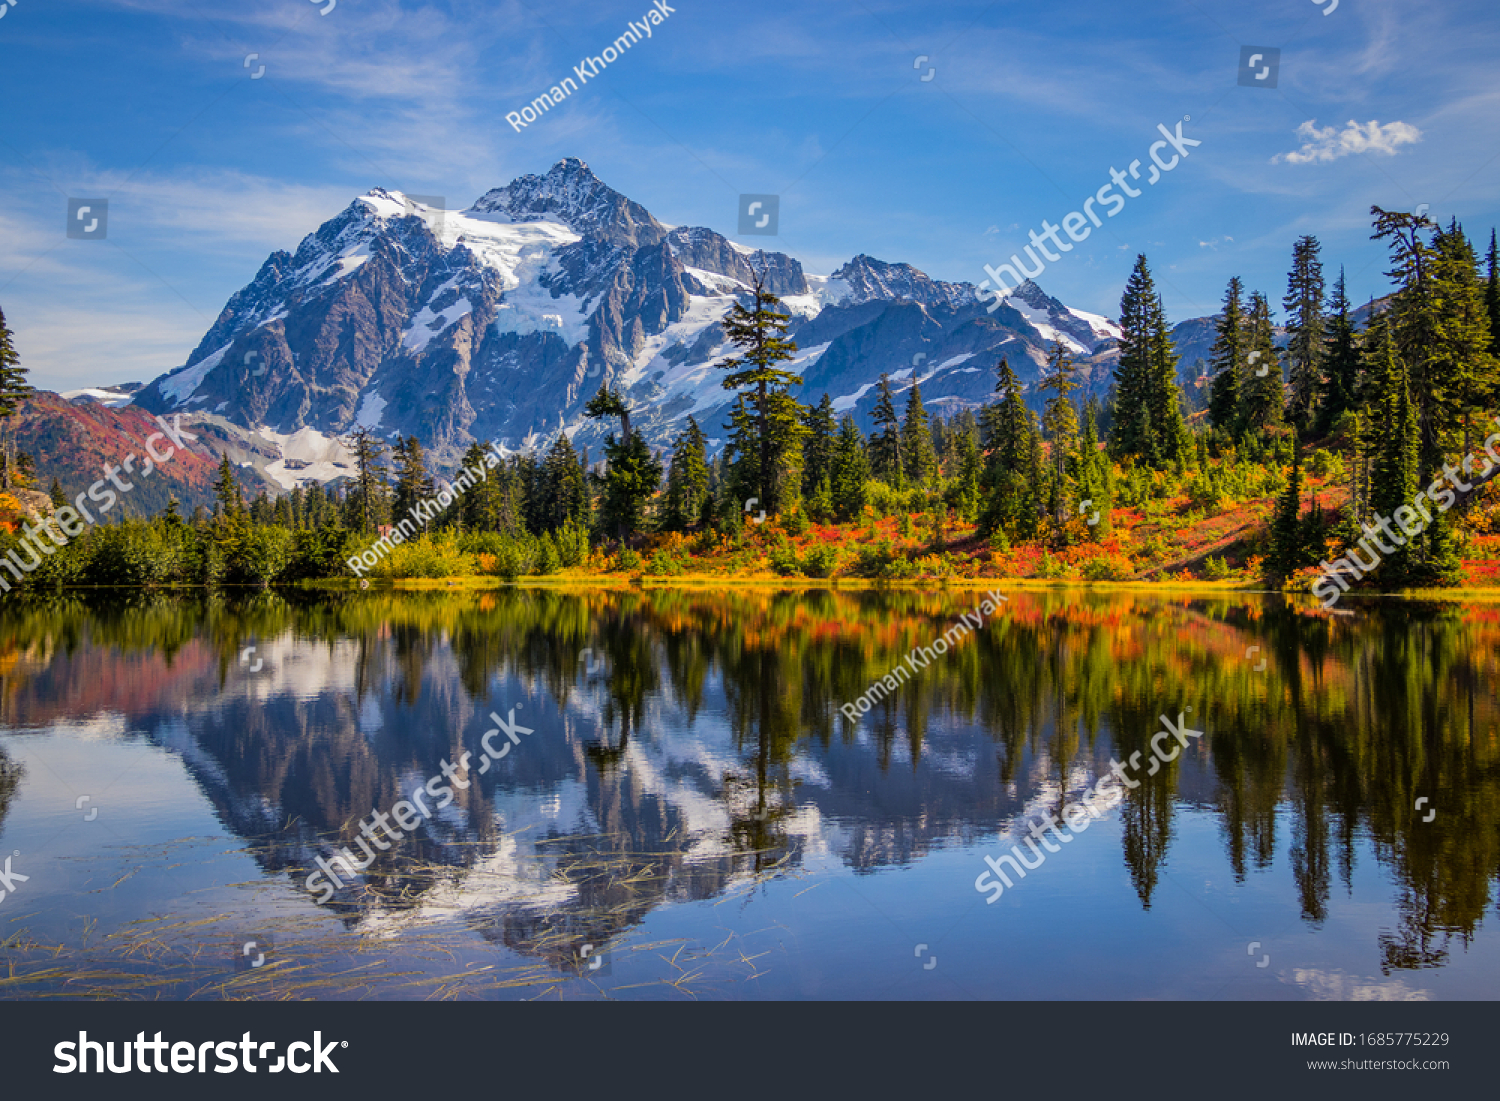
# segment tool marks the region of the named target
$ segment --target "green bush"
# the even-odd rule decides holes
[[[354,534],[344,529],[329,528],[320,530],[304,530],[295,533],[291,559],[281,579],[289,581],[342,577],[350,574],[347,560],[355,555]]]
[[[819,544],[809,548],[802,561],[802,572],[810,578],[831,578],[837,570],[839,563],[839,552],[833,544]]]
[[[919,569],[904,554],[896,550],[888,539],[874,545],[862,547],[849,571],[854,576],[892,580],[909,578],[917,575]]]
[[[1117,559],[1101,556],[1086,561],[1081,568],[1081,576],[1087,581],[1118,581],[1127,580],[1133,575],[1125,564]]]
[[[639,553],[632,549],[626,548],[617,556],[616,569],[625,572],[636,572],[643,569],[643,561]]]
[[[788,541],[783,538],[769,551],[769,558],[772,570],[782,576],[795,576],[801,573],[802,568],[794,546]]]
[[[381,559],[371,572],[383,578],[438,579],[470,575],[478,572],[475,556],[461,549],[460,540],[455,536],[442,534],[435,536],[424,534],[416,539],[397,544]]]
[[[882,481],[873,479],[866,483],[865,502],[874,508],[877,516],[886,516],[907,514],[924,511],[926,504],[926,495],[923,490],[915,489],[898,491]]]
[[[1046,579],[1059,579],[1065,576],[1066,568],[1064,564],[1049,552],[1043,555],[1037,567],[1037,576]]]
[[[1323,448],[1319,448],[1314,450],[1308,461],[1307,469],[1312,476],[1323,478],[1331,478],[1338,479],[1343,477],[1345,469],[1342,457]]]
[[[550,575],[556,573],[561,567],[562,562],[555,541],[550,533],[544,533],[537,541],[537,552],[534,562],[534,570],[537,575]]]
[[[590,550],[588,531],[582,526],[569,519],[556,533],[555,541],[561,565],[566,568],[581,567],[587,563]]]
[[[686,566],[686,561],[666,548],[660,548],[652,556],[645,569],[646,574],[657,576],[679,576],[684,573]]]
[[[1210,555],[1204,561],[1204,578],[1211,580],[1221,580],[1227,578],[1231,572],[1224,558]]]

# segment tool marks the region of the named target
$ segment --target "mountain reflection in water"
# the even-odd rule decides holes
[[[287,905],[336,916],[348,932],[389,937],[444,921],[566,978],[588,970],[580,961],[663,913],[790,877],[837,877],[873,907],[872,874],[931,865],[900,903],[926,929],[963,922],[979,943],[1057,890],[1073,892],[1082,930],[1148,939],[1177,862],[1220,864],[1226,885],[1269,884],[1268,921],[1314,933],[1345,907],[1379,907],[1363,946],[1384,974],[1454,966],[1492,970],[1493,952],[1461,962],[1480,934],[1500,864],[1500,762],[1495,679],[1500,608],[1400,601],[1363,602],[1354,616],[1329,618],[1278,597],[1017,591],[993,618],[853,725],[838,710],[976,606],[979,593],[505,589],[473,594],[54,597],[0,608],[0,842],[9,853],[33,783],[61,766],[24,760],[46,738],[75,739],[107,719],[110,743],[141,743],[171,754]],[[971,887],[985,853],[1009,848],[1033,821],[1075,799],[1113,759],[1124,761],[1189,706],[1207,735],[1132,791],[1087,840],[1049,862],[992,908]],[[512,708],[532,732],[401,843],[392,844],[320,907],[306,880],[340,846],[353,846],[362,820],[392,807],[469,752],[477,769],[483,735]],[[790,937],[861,940],[801,894],[774,907]],[[53,910],[91,906],[77,887],[49,888],[36,874],[29,928],[69,937]],[[879,996],[890,983],[866,985],[846,968],[817,989],[828,996]],[[1141,996],[1149,989],[1125,983],[1055,990],[1061,996]],[[1018,995],[976,971],[966,992],[983,998]],[[138,910],[172,910],[178,897],[164,884]],[[942,893],[924,889],[945,853]],[[48,853],[31,840],[31,868],[45,870]],[[1099,879],[1112,861],[1123,890]],[[709,928],[687,908],[679,923]]]

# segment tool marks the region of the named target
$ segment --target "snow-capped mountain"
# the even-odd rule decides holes
[[[831,394],[837,408],[866,420],[880,373],[889,372],[903,390],[917,380],[929,405],[948,411],[988,400],[998,359],[1006,355],[1023,380],[1035,380],[1055,340],[1083,359],[1107,352],[1118,331],[1107,319],[1068,308],[1028,282],[991,314],[971,284],[938,282],[911,266],[859,255],[829,276],[809,274],[789,255],[746,248],[706,228],[670,227],[599,180],[582,161],[569,157],[542,176],[525,175],[461,211],[436,210],[397,192],[373,189],[301,242],[295,254],[277,251],[226,307],[184,365],[144,386],[132,400],[151,412],[182,412],[244,437],[251,451],[281,453],[281,460],[254,464],[275,486],[348,474],[348,456],[336,438],[361,424],[387,437],[417,435],[440,466],[451,466],[472,440],[499,441],[511,449],[544,445],[559,429],[577,433],[585,446],[605,429],[580,417],[581,407],[604,382],[626,389],[637,422],[652,441],[663,445],[692,412],[710,437],[720,436],[729,397],[713,364],[732,352],[717,324],[759,269],[791,313],[804,402]],[[1104,357],[1084,371],[1096,388],[1105,385]]]

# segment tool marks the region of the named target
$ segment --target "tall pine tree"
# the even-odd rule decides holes
[[[1040,389],[1054,391],[1045,406],[1042,421],[1043,432],[1050,446],[1049,453],[1052,491],[1049,508],[1055,523],[1062,525],[1072,516],[1073,496],[1070,490],[1070,474],[1076,467],[1078,439],[1078,421],[1076,408],[1069,394],[1079,386],[1073,377],[1077,368],[1061,342],[1056,342],[1049,358],[1048,372],[1039,384]]]
[[[680,433],[675,441],[668,473],[664,524],[670,531],[685,531],[699,521],[708,492],[709,472],[706,460],[706,439],[695,419],[690,415],[685,429]]]
[[[396,472],[393,509],[397,522],[409,516],[418,503],[434,495],[433,481],[427,470],[423,448],[415,435],[398,442],[393,449]],[[425,521],[419,521],[425,527]]]
[[[0,459],[3,463],[3,487],[8,490],[18,485],[14,473],[18,467],[18,459],[15,453],[14,436],[11,420],[24,400],[30,396],[34,391],[27,381],[27,370],[22,366],[3,313],[0,310]]]
[[[1239,404],[1244,381],[1247,335],[1242,301],[1243,285],[1239,277],[1232,277],[1225,294],[1223,310],[1216,322],[1216,338],[1210,350],[1210,366],[1213,372],[1210,391],[1209,408],[1210,421],[1214,428],[1230,434],[1237,432],[1240,422]]]
[[[877,399],[872,414],[874,428],[869,446],[870,465],[874,477],[898,489],[904,488],[905,476],[900,423],[896,412],[888,374],[882,373],[876,387]]]
[[[919,384],[914,380],[909,394],[900,436],[900,442],[904,473],[909,484],[919,488],[925,487],[937,474],[937,461],[927,414],[921,396]]]
[[[1274,330],[1269,305],[1263,294],[1252,293],[1248,322],[1249,344],[1246,363],[1247,373],[1241,399],[1241,407],[1244,429],[1253,432],[1264,432],[1284,424],[1285,404],[1285,387],[1281,364],[1274,340]]]
[[[798,345],[784,337],[790,323],[778,297],[766,290],[764,272],[755,274],[752,295],[753,310],[736,301],[720,324],[729,340],[739,348],[741,353],[716,364],[731,374],[721,382],[726,390],[742,391],[754,418],[755,432],[757,492],[762,508],[773,514],[794,505],[800,490],[801,457],[800,444],[805,431],[801,423],[802,408],[789,394],[788,387],[802,384],[802,377],[776,365],[792,359]]]
[[[1121,331],[1119,363],[1115,371],[1116,394],[1112,442],[1115,455],[1136,459],[1146,465],[1158,468],[1185,461],[1191,450],[1189,434],[1181,413],[1182,395],[1176,380],[1177,358],[1161,303],[1145,256],[1139,254],[1121,299]]]
[[[825,392],[819,404],[808,409],[804,417],[806,435],[803,445],[802,493],[806,510],[811,517],[826,521],[832,509],[832,466],[838,428],[831,397]]]
[[[1318,421],[1318,433],[1325,433],[1332,430],[1345,413],[1357,407],[1359,400],[1359,351],[1357,335],[1347,295],[1344,272],[1342,268],[1329,300],[1330,314],[1326,321],[1323,358],[1324,366],[1323,390]]]
[[[1322,375],[1324,279],[1319,255],[1320,245],[1315,236],[1307,235],[1298,239],[1294,246],[1293,261],[1283,305],[1288,315],[1286,352],[1289,381],[1287,416],[1292,425],[1304,436],[1311,430],[1316,416]]]
[[[852,416],[845,416],[840,423],[839,432],[835,446],[831,472],[831,502],[836,517],[841,521],[847,522],[858,518],[866,502],[866,484],[871,477],[864,440]]]

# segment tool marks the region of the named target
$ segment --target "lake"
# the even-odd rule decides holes
[[[983,592],[509,588],[480,592],[63,595],[4,604],[0,624],[0,997],[222,999],[1492,999],[1500,987],[1495,886],[1500,865],[1499,605],[1347,598],[1338,616],[1276,594],[1011,590],[986,613]],[[978,887],[993,858],[1017,848],[1032,866],[1001,892]],[[1096,795],[1115,761],[1115,798]]]

